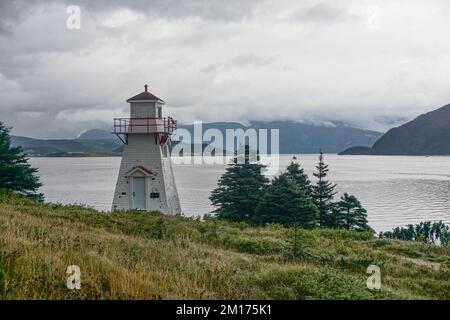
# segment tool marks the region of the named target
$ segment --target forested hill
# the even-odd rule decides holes
[[[354,128],[341,123],[334,123],[329,126],[308,124],[291,121],[271,121],[267,122],[259,121],[255,121],[246,126],[239,123],[229,122],[219,122],[203,124],[203,130],[214,128],[220,130],[225,137],[225,133],[226,129],[236,129],[240,128],[244,130],[249,128],[262,129],[279,129],[279,136],[280,140],[279,151],[282,154],[309,153],[318,153],[321,148],[324,153],[336,153],[348,147],[361,145],[364,146],[370,146],[383,134],[379,132]],[[193,134],[193,125],[182,125],[179,127],[188,129]]]
[[[299,153],[317,153],[321,148],[324,153],[336,153],[348,147],[361,145],[364,146],[370,146],[383,134],[379,132],[354,128],[341,123],[334,123],[328,126],[307,124],[291,121],[272,121],[266,122],[258,121],[245,125],[234,122],[222,122],[204,123],[202,126],[203,132],[209,129],[218,129],[226,138],[226,129],[241,129],[245,130],[250,128],[261,129],[279,129],[280,137],[280,153],[290,154]],[[98,130],[93,129],[86,132],[81,135],[78,139],[89,140],[111,139],[110,133],[106,131]],[[179,128],[187,129],[193,137],[194,132],[193,125],[179,125]],[[203,141],[207,143],[210,141]]]
[[[271,122],[253,122],[246,126],[242,124],[233,122],[219,122],[203,124],[203,132],[208,129],[213,128],[220,130],[225,138],[227,129],[241,129],[245,130],[250,128],[261,129],[279,129],[279,135],[280,139],[279,152],[283,154],[308,153],[318,153],[321,148],[324,153],[336,153],[346,148],[359,145],[366,146],[371,146],[382,133],[350,127],[340,123],[336,123],[329,126],[319,126],[289,121],[273,121]],[[14,145],[21,145],[30,156],[78,156],[101,155],[119,156],[122,150],[122,144],[111,132],[106,130],[92,129],[85,132],[75,139],[38,139],[16,136],[12,137]],[[193,137],[193,125],[180,125],[179,128],[188,129]],[[270,145],[270,132],[268,141]]]
[[[390,130],[375,142],[372,148],[363,148],[357,147],[349,148],[340,154],[361,154],[384,155],[450,155],[450,103],[436,110],[423,114],[411,121]]]
[[[42,156],[55,157],[78,156],[118,156],[121,154],[115,151],[121,146],[121,142],[117,139],[90,140],[78,139],[35,139],[26,137],[12,136],[12,144],[15,146],[21,146],[29,156]]]

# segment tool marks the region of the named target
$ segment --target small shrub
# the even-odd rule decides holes
[[[306,249],[308,246],[308,238],[303,231],[297,228],[288,231],[286,239],[285,246],[283,251],[284,255],[288,258],[298,258],[307,256]]]

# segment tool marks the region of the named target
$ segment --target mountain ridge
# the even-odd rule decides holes
[[[246,130],[250,128],[261,129],[279,129],[280,139],[279,152],[287,154],[304,153],[317,153],[321,148],[324,153],[336,153],[345,148],[357,145],[372,145],[378,137],[382,136],[380,132],[355,128],[338,123],[334,126],[318,126],[290,121],[273,121],[269,122],[255,121],[247,125],[235,122],[224,122],[202,123],[203,131],[213,128],[219,130],[226,138],[226,129],[241,129]],[[119,139],[109,131],[97,129],[92,129],[84,132],[74,139],[37,139],[18,136],[13,136],[13,144],[22,146],[30,156],[84,156],[101,155],[120,156],[121,146]],[[194,125],[179,125],[179,127],[188,130],[193,138]],[[268,137],[270,150],[270,131]],[[211,141],[202,141],[206,144]]]
[[[414,119],[398,127],[389,130],[374,143],[372,147],[359,146],[348,148],[340,153],[342,155],[359,155],[363,154],[370,155],[450,155],[450,103],[439,108],[420,115]]]
[[[279,152],[283,154],[306,153],[317,153],[321,150],[326,153],[337,153],[346,147],[358,145],[371,145],[382,133],[375,131],[360,129],[340,124],[333,126],[319,126],[291,121],[272,121],[268,122],[260,121],[254,121],[247,125],[242,124],[235,122],[216,122],[203,124],[203,131],[212,128],[219,129],[224,137],[226,137],[225,129],[241,129],[245,130],[249,128],[262,129],[279,129],[279,137],[280,139]],[[179,128],[187,129],[193,135],[193,125],[180,125]],[[270,132],[268,132],[268,139],[270,142]]]

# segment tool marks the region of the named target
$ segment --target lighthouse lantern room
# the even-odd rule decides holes
[[[127,100],[130,105],[130,118],[114,118],[114,132],[124,144],[122,158],[114,196],[112,210],[131,210],[158,211],[171,214],[181,213],[181,210],[170,157],[169,147],[171,143],[171,136],[176,127],[176,121],[170,117],[163,117],[162,108],[165,102],[148,91],[148,85],[144,85],[145,91]]]

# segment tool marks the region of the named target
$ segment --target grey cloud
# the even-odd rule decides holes
[[[207,73],[220,71],[221,69],[236,68],[247,66],[258,67],[265,67],[269,66],[273,63],[275,59],[274,57],[266,58],[261,57],[255,54],[243,54],[232,58],[222,63],[218,63],[212,64],[201,69],[201,71]]]
[[[39,2],[38,0],[15,0],[13,1],[0,1],[0,34],[4,34],[9,35],[13,32],[14,27],[20,22],[27,18],[31,14],[35,11]]]
[[[301,23],[311,23],[328,24],[336,22],[343,21],[354,20],[358,18],[356,15],[350,13],[345,10],[340,8],[333,2],[331,3],[321,2],[313,5],[307,8],[301,9],[296,11],[291,15],[291,19]]]
[[[89,128],[97,128],[105,130],[111,130],[111,124],[107,121],[74,121],[57,119],[53,114],[46,113],[39,116],[28,116],[22,113],[15,114],[2,116],[1,120],[6,122],[9,125],[13,125],[12,135],[13,134],[38,138],[52,138],[69,139],[77,137],[79,133]]]
[[[398,126],[398,125],[406,122],[411,119],[401,115],[393,115],[381,114],[383,115],[376,116],[374,117],[374,121],[381,124],[381,125],[390,126]]]
[[[236,67],[248,65],[257,66],[266,66],[271,64],[274,59],[272,58],[263,58],[257,55],[253,54],[244,54],[235,57],[227,61],[225,64],[229,66],[238,66]]]
[[[373,0],[382,10],[383,27],[376,31],[367,29],[361,15],[366,9],[360,2],[338,1],[329,2],[284,0],[280,1],[202,1],[198,0],[162,1],[75,0],[62,3],[57,0],[0,1],[0,119],[15,127],[13,133],[41,137],[72,137],[89,128],[109,128],[112,118],[127,113],[125,99],[139,92],[145,82],[150,82],[152,92],[168,101],[165,111],[184,123],[198,119],[206,121],[232,121],[287,119],[315,121],[319,123],[338,120],[362,127],[384,130],[404,118],[411,118],[419,113],[448,103],[450,75],[441,71],[450,68],[450,43],[441,33],[450,27],[450,22],[441,10],[447,3],[438,1],[431,3],[411,0],[406,8],[393,3],[386,7],[383,0]],[[65,4],[79,4],[82,9],[82,29],[74,32],[65,28]],[[117,9],[128,9],[145,17],[118,27],[108,27],[102,22],[115,14]],[[405,20],[413,16],[418,20],[405,25]]]
[[[154,16],[169,18],[198,17],[205,19],[231,21],[239,20],[248,15],[251,15],[253,7],[262,1],[260,0],[228,0],[225,2],[222,0],[135,0],[131,1],[115,0],[98,0],[94,1],[88,0],[67,1],[49,0],[12,0],[12,1],[0,1],[0,27],[4,32],[8,31],[38,7],[54,4],[78,5],[84,10],[99,13],[106,13],[113,10],[120,9],[128,9]]]
[[[238,20],[247,15],[251,14],[253,7],[262,0],[228,0],[225,2],[222,0],[153,0],[149,1],[143,0],[137,0],[124,2],[120,0],[101,0],[93,1],[83,0],[77,2],[83,4],[87,9],[100,10],[104,11],[119,8],[127,8],[152,15],[169,18],[192,17],[200,17],[204,19],[234,21]]]

